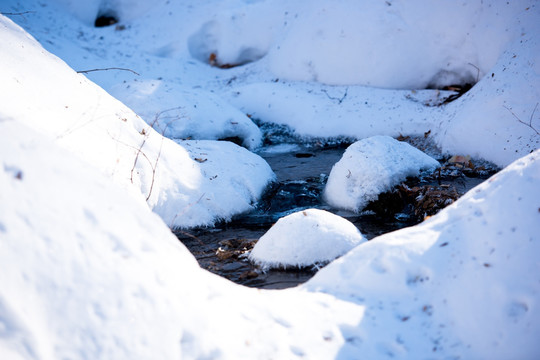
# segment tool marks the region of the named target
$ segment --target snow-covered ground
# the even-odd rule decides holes
[[[447,358],[534,359],[540,357],[536,341],[540,332],[540,267],[537,258],[540,236],[540,112],[535,110],[540,98],[540,8],[536,1],[465,2],[388,0],[383,2],[254,0],[198,1],[88,0],[3,0],[0,9],[0,89],[0,188],[0,359],[177,358]],[[274,176],[268,164],[254,152],[261,144],[261,132],[249,118],[288,126],[301,137],[362,139],[374,135],[430,135],[445,153],[483,158],[507,168],[428,221],[366,242],[326,267],[304,286],[282,291],[261,291],[243,288],[201,270],[192,256],[168,228],[207,225],[250,209]],[[451,103],[436,106],[451,93],[425,88],[479,81],[469,92]],[[98,12],[114,11],[121,22],[105,28],[92,27]],[[216,139],[235,139],[244,147]],[[243,65],[222,70],[214,65]],[[75,72],[106,68],[123,68],[81,73]]]

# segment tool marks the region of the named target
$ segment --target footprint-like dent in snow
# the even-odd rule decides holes
[[[507,306],[507,315],[511,318],[513,318],[517,321],[524,317],[528,313],[529,309],[529,307],[526,302],[517,300],[510,302]]]

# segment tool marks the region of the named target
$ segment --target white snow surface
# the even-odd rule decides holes
[[[263,190],[274,177],[267,163],[260,157],[238,146],[223,141],[207,147],[204,155],[192,154],[193,148],[188,146],[180,146],[158,134],[131,110],[81,75],[76,73],[59,59],[48,53],[26,33],[8,19],[2,18],[0,22],[3,38],[0,48],[3,54],[0,72],[0,95],[4,101],[0,113],[0,118],[22,122],[74,152],[131,191],[160,215],[172,227],[184,227],[213,224],[216,220],[229,218],[234,215],[251,209]],[[219,183],[226,184],[227,192],[216,186],[212,176],[219,173]],[[212,160],[204,163],[196,160],[197,156]]]
[[[386,2],[253,0],[174,1],[164,0],[2,0],[0,20],[0,187],[0,359],[99,359],[304,358],[315,359],[387,358],[540,359],[538,346],[540,270],[536,256],[540,242],[540,111],[534,109],[540,98],[540,8],[535,0],[455,2],[424,0],[390,0]],[[167,228],[206,225],[249,209],[273,175],[263,160],[235,145],[207,140],[238,137],[246,149],[255,150],[261,134],[247,119],[246,114],[257,120],[289,126],[298,136],[327,138],[342,136],[358,140],[375,135],[422,135],[428,131],[444,152],[483,158],[507,168],[428,221],[363,243],[325,268],[303,287],[281,291],[260,291],[243,288],[203,271]],[[456,101],[435,107],[449,93],[421,88],[478,79],[478,84]],[[121,19],[117,27],[93,28],[93,21],[102,10],[112,10]],[[227,70],[207,65],[213,53],[218,64],[245,64]],[[113,68],[130,70],[105,70],[78,74],[74,71]]]
[[[471,190],[461,198],[438,214],[419,225],[384,235],[358,246],[317,273],[305,286],[309,290],[326,292],[367,307],[365,317],[351,335],[359,345],[360,352],[350,352],[352,359],[357,353],[367,358],[382,358],[391,357],[413,359],[423,358],[504,359],[534,359],[540,355],[537,340],[540,329],[540,264],[536,255],[540,249],[540,150],[518,160],[502,171]]]
[[[264,268],[304,267],[323,264],[329,262],[346,253],[359,244],[366,240],[359,230],[348,220],[324,210],[314,209],[306,209],[286,216],[278,220],[259,240],[249,255],[249,259],[259,264]]]
[[[255,151],[262,143],[262,134],[258,127],[243,113],[212,93],[198,89],[173,89],[175,84],[160,80],[143,82],[135,80],[118,86],[121,88],[112,88],[111,93],[141,116],[158,132],[164,136],[174,139],[205,139],[214,140],[238,137],[242,142],[242,146]]]
[[[388,136],[373,136],[356,142],[347,148],[341,159],[333,166],[324,190],[324,198],[332,206],[353,211],[361,211],[370,201],[377,200],[380,193],[387,191],[407,178],[417,176],[424,172],[435,170],[439,166],[439,162],[407,143],[396,140]]]
[[[86,76],[132,107],[149,123],[153,123],[156,115],[171,109],[184,108],[171,115],[184,119],[174,136],[202,139],[238,136],[250,150],[258,141],[256,132],[227,102],[258,120],[288,125],[300,135],[323,137],[347,136],[358,139],[375,135],[421,135],[428,131],[445,152],[483,158],[503,167],[539,147],[540,112],[532,113],[540,95],[540,72],[537,60],[540,54],[540,8],[535,0],[449,3],[443,0],[395,0],[373,3],[342,1],[233,0],[200,2],[194,0],[178,2],[161,0],[150,3],[142,0],[87,1],[83,4],[72,0],[4,0],[2,12],[30,12],[12,17],[51,51],[77,70],[119,67],[136,71],[139,75],[119,70],[89,72]],[[428,86],[439,86],[478,81],[472,90],[454,102],[439,107],[425,106],[426,100],[439,100],[449,95],[438,90],[420,90]],[[91,26],[98,13],[109,8],[121,19],[119,25],[96,29]],[[208,66],[211,54],[215,54],[218,64],[245,64],[234,68],[224,69]],[[180,97],[190,98],[189,102],[203,104],[208,110],[193,111]],[[534,129],[522,124],[506,107],[526,123],[531,121]],[[220,110],[228,116],[215,116]]]
[[[311,293],[297,289],[280,292],[262,292],[242,287],[200,269],[195,259],[170,231],[164,222],[147,207],[94,168],[40,133],[17,121],[1,120],[0,129],[5,138],[0,142],[0,275],[0,359],[187,359],[292,358],[300,354],[311,358],[336,356],[345,340],[339,326],[352,326],[362,318],[363,307],[338,300],[328,295]]]

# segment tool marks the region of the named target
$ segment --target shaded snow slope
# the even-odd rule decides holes
[[[25,32],[7,18],[1,18],[0,23],[3,39],[0,48],[2,55],[0,73],[0,95],[4,101],[0,113],[1,118],[18,121],[38,130],[64,147],[74,152],[126,188],[160,214],[169,225],[181,227],[212,224],[219,219],[228,219],[233,215],[250,209],[265,187],[274,177],[265,160],[238,147],[221,144],[208,149],[208,157],[219,157],[224,151],[231,155],[212,168],[209,161],[204,167],[190,156],[189,150],[158,134],[132,111],[83,76],[68,68],[64,62],[47,52]],[[205,172],[218,172],[225,177],[235,177],[235,182],[229,183],[230,195],[223,198],[221,188],[217,189],[209,175],[205,177]],[[235,176],[240,168],[244,172],[242,176]],[[240,167],[242,162],[248,162],[250,166]]]
[[[410,145],[387,136],[373,136],[356,142],[347,148],[341,159],[333,166],[324,190],[324,198],[332,206],[353,211],[360,211],[371,201],[376,200],[380,193],[391,190],[393,186],[397,185],[408,177],[419,176],[421,172],[434,170],[440,165],[436,160]]]
[[[482,184],[474,188],[456,202],[420,225],[381,236],[359,246],[322,270],[304,286],[311,290],[327,292],[356,303],[366,305],[366,315],[355,331],[359,349],[366,358],[379,358],[392,357],[412,359],[424,358],[428,353],[437,358],[490,359],[534,359],[540,356],[537,340],[540,329],[540,268],[537,257],[540,246],[540,150],[517,161]]]

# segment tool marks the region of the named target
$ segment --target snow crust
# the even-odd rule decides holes
[[[336,207],[354,211],[360,211],[371,201],[376,200],[380,193],[387,191],[407,178],[420,175],[421,171],[432,171],[440,165],[436,160],[410,145],[387,136],[374,136],[356,142],[347,148],[341,159],[333,166],[324,190],[324,198],[331,205]]]
[[[354,224],[343,218],[326,211],[317,209],[306,209],[281,218],[259,239],[248,258],[266,268],[305,267],[329,262],[342,255],[366,240]]]
[[[535,255],[540,249],[540,150],[519,160],[472,190],[438,214],[419,225],[384,235],[355,248],[317,273],[305,286],[308,290],[327,292],[367,307],[364,319],[354,331],[355,341],[360,344],[357,351],[367,358],[379,358],[392,357],[412,359],[424,357],[428,353],[436,357],[483,358],[503,359],[512,358],[533,359],[540,354],[534,334],[540,332],[540,314],[538,306],[540,291],[539,264]]]

